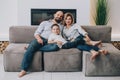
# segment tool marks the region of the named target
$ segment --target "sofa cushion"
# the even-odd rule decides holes
[[[80,51],[77,49],[61,49],[61,50],[53,52],[44,52],[44,70],[47,71],[81,71],[82,69],[82,55],[81,51]]]
[[[4,67],[5,71],[14,72],[22,70],[21,69],[21,64],[25,51],[24,47],[28,44],[21,44],[15,43],[17,44],[13,43],[10,43],[7,47],[4,52],[4,59],[3,57],[4,61]],[[33,60],[32,65],[29,70],[32,71],[41,71],[42,69],[42,53],[40,52],[36,52],[35,57],[34,55],[35,58]]]
[[[10,43],[28,43],[34,39],[34,33],[37,28],[38,27],[32,26],[13,26],[9,28],[9,37]]]
[[[86,61],[85,65],[86,63],[85,68],[85,75],[88,76],[113,76],[114,75],[115,76],[120,75],[120,51],[113,46],[112,44],[104,43],[102,48],[105,49],[106,49],[110,52],[109,53],[108,55],[104,55],[102,54],[95,59],[94,61],[90,61],[90,57],[91,55],[90,54],[86,54],[86,59],[85,63]],[[89,52],[85,52],[82,54],[87,53]]]
[[[102,26],[104,25],[100,26],[96,25],[98,26],[82,26],[88,33],[90,38],[93,40],[102,40],[102,42],[110,42],[111,40],[111,27],[109,26]]]

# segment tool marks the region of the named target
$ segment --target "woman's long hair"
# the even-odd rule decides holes
[[[66,24],[65,20],[66,20],[68,16],[70,16],[72,20],[71,24],[75,23],[74,22],[74,19],[72,14],[68,12],[64,14],[64,16],[63,25],[66,26]]]

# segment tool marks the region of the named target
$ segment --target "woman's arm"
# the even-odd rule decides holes
[[[85,36],[86,41],[91,41],[91,40],[88,35],[87,33]]]

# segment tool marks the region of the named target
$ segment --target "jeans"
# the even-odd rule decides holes
[[[87,44],[83,45],[79,45],[78,44],[77,49],[85,51],[89,51],[89,53],[91,49],[92,50],[98,51],[100,49],[96,46],[86,45]]]
[[[81,44],[81,45],[85,44],[84,37],[84,36],[80,34],[80,36],[78,36],[75,40],[71,42],[69,41],[62,46],[63,50],[64,49],[76,48],[77,46],[77,45]]]
[[[39,50],[42,51],[46,52],[57,51],[59,50],[59,48],[57,44],[51,43],[52,44],[48,44],[40,48]]]
[[[58,50],[58,48],[56,44],[51,44],[50,45],[48,44],[48,45],[46,45],[47,44],[47,40],[43,38],[41,39],[43,40],[43,45],[38,43],[36,39],[34,40],[29,45],[26,52],[25,53],[22,61],[22,65],[21,65],[22,70],[24,70],[27,71],[30,66],[33,60],[33,57],[36,51],[39,51],[41,49],[42,51],[45,51],[46,50],[46,51],[57,51]],[[46,46],[45,45],[46,45]]]

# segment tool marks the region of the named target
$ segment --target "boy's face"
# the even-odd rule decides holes
[[[52,29],[52,33],[54,33],[58,35],[59,33],[60,35],[60,30],[58,26],[53,26]]]

